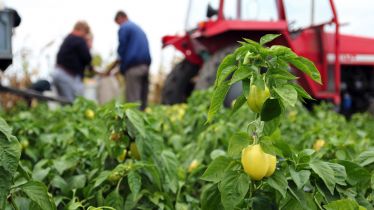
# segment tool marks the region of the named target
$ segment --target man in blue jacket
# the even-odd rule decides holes
[[[125,12],[119,10],[115,17],[115,22],[120,26],[118,34],[119,42],[118,50],[118,54],[120,58],[120,71],[124,74],[125,78],[126,90],[126,102],[140,102],[142,111],[146,107],[147,103],[148,89],[148,83],[149,67],[151,63],[151,59],[149,50],[148,41],[146,35],[142,29],[137,25],[133,22],[129,20]]]

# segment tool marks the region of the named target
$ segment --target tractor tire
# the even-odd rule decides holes
[[[187,60],[183,60],[174,67],[167,77],[162,91],[161,100],[162,104],[166,104],[169,105],[186,102],[187,99],[191,94],[194,88],[194,83],[192,82],[192,78],[197,75],[199,70],[199,66],[191,63]]]
[[[218,51],[209,58],[203,65],[199,72],[199,74],[198,78],[196,82],[195,89],[199,90],[204,89],[206,89],[210,87],[214,84],[216,76],[217,70],[221,62],[227,55],[231,53],[236,49],[237,45],[230,45]],[[224,104],[226,107],[230,107],[232,103],[242,92],[242,87],[241,82],[238,82],[231,86],[231,87],[225,99]]]
[[[200,68],[198,79],[197,78],[195,89],[199,90],[204,89],[211,87],[214,83],[216,76],[217,70],[221,62],[228,54],[233,52],[235,50],[236,46],[235,45],[229,46],[224,48],[218,51],[209,58],[209,60],[205,61],[201,69]]]

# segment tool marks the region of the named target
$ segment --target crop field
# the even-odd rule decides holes
[[[223,60],[218,70],[215,87],[206,91],[195,91],[186,103],[169,106],[158,105],[150,106],[143,112],[138,110],[137,104],[109,103],[102,106],[79,97],[72,105],[50,110],[45,103],[32,108],[20,105],[0,115],[0,209],[11,210],[85,209],[90,210],[108,209],[219,210],[242,210],[246,209],[261,210],[297,210],[301,209],[320,210],[374,210],[374,117],[365,113],[355,114],[349,120],[334,111],[331,104],[323,103],[308,111],[298,100],[311,97],[292,80],[298,79],[288,72],[287,64],[291,64],[308,75],[317,82],[320,78],[313,64],[284,47],[276,46],[269,48],[263,46],[277,36],[268,34],[258,43],[248,40],[239,48]],[[243,94],[230,107],[222,108],[221,104],[231,84],[240,80],[243,84]],[[259,71],[264,66],[268,72]]]

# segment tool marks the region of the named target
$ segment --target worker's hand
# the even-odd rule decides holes
[[[118,66],[120,62],[120,60],[116,60],[112,62],[106,67],[105,73],[106,72],[110,72]]]
[[[118,69],[114,69],[110,71],[96,72],[97,75],[104,77],[116,75],[116,74],[120,72],[119,71]]]
[[[117,75],[115,74],[119,73],[119,69],[117,68],[115,69],[110,71],[108,75],[110,76]]]
[[[106,69],[98,75],[103,76],[111,76],[116,74],[120,71],[119,70],[118,68],[115,68],[119,65],[120,61],[118,60],[116,60],[112,62],[106,67]]]
[[[107,72],[103,72],[95,71],[95,74],[99,76],[108,76],[108,73]]]

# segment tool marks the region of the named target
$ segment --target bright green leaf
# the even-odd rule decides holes
[[[373,163],[374,163],[374,150],[369,150],[371,151],[366,151],[360,154],[358,158],[358,163],[359,161],[360,165],[364,167],[369,165]]]
[[[346,186],[346,182],[347,176],[346,172],[345,167],[339,164],[335,163],[328,163],[330,167],[334,170],[334,174],[336,181],[337,184],[344,186]]]
[[[278,94],[280,98],[283,102],[285,104],[287,104],[292,107],[295,106],[295,105],[297,101],[297,92],[293,86],[289,85],[285,85],[281,87],[278,87],[274,88],[274,91]]]
[[[288,184],[286,178],[282,172],[278,171],[276,171],[273,175],[269,177],[266,181],[269,185],[271,187],[276,190],[281,194],[283,198],[285,198],[287,190]]]
[[[232,160],[226,157],[222,156],[217,158],[210,163],[208,167],[204,173],[201,178],[202,179],[206,181],[217,182],[221,181],[225,172],[225,170],[229,165],[231,161]]]
[[[230,85],[231,85],[244,79],[247,79],[252,75],[253,71],[256,71],[256,67],[254,66],[246,66],[242,65],[237,69],[233,75],[229,84]]]
[[[75,199],[71,199],[70,201],[65,208],[67,210],[78,210],[83,208],[84,207],[83,204]]]
[[[20,164],[22,163],[20,162],[17,170],[23,178],[24,178],[28,181],[32,180],[31,179],[31,173],[32,173],[29,168],[24,165]]]
[[[252,52],[256,51],[256,47],[253,46],[248,44],[248,43],[243,42],[239,42],[242,46],[238,48],[234,51],[235,59],[238,61],[242,59],[246,56],[248,52]]]
[[[249,95],[250,89],[250,79],[243,79],[242,82],[243,95],[247,97]]]
[[[293,59],[298,57],[290,48],[280,45],[274,45],[270,47],[270,51],[273,55],[287,60],[289,59]]]
[[[117,189],[116,189],[109,193],[109,194],[105,199],[105,205],[108,206],[113,207],[115,209],[124,209],[124,200],[123,196],[120,195]]]
[[[314,63],[307,59],[303,57],[299,57],[292,59],[288,59],[287,61],[301,71],[305,73],[310,77],[316,82],[320,84],[321,84],[321,79],[320,74]]]
[[[177,202],[175,206],[176,210],[189,210],[189,205],[186,205],[188,204],[178,202],[178,204]]]
[[[141,176],[135,171],[130,171],[128,175],[128,181],[130,189],[134,196],[136,198],[141,189]]]
[[[302,188],[309,180],[311,173],[309,170],[294,171],[296,170],[292,167],[290,167],[289,170],[290,170],[290,174],[297,187],[298,190],[302,189]]]
[[[368,187],[368,186],[370,182],[370,172],[361,166],[356,163],[355,163],[348,161],[341,160],[337,162],[344,166],[346,171],[347,177],[347,181],[349,184],[353,186]]]
[[[243,38],[243,40],[248,44],[245,44],[251,46],[251,48],[256,49],[258,51],[263,47],[257,42],[247,38]]]
[[[293,209],[317,210],[317,207],[313,199],[313,194],[305,191],[301,189],[302,190],[297,190],[292,187],[290,187],[288,188],[290,193],[294,199],[290,199],[290,200],[282,209]]]
[[[244,95],[240,95],[235,101],[234,105],[232,109],[232,114],[236,112],[240,107],[241,109],[241,106],[245,104],[247,100],[245,96]]]
[[[13,177],[18,167],[21,154],[21,147],[18,141],[15,137],[11,135],[11,129],[1,117],[0,119],[0,176],[0,209],[2,209],[5,204],[6,198],[9,192],[9,187],[11,186]]]
[[[138,112],[132,109],[127,109],[126,111],[126,115],[136,131],[138,133],[143,137],[147,136],[146,135],[145,127],[143,118],[141,116]]]
[[[0,136],[1,134],[5,136],[5,138],[9,140],[11,138],[12,138],[13,135],[11,133],[11,127],[9,127],[9,126],[4,119],[0,117]]]
[[[221,195],[218,189],[217,183],[212,185],[206,185],[202,191],[201,198],[201,209],[204,210],[224,210],[224,209],[221,202]]]
[[[263,45],[272,41],[278,37],[282,35],[280,34],[267,34],[263,36],[260,38],[260,44]]]
[[[71,168],[77,165],[78,163],[78,159],[74,158],[62,157],[62,158],[54,160],[53,163],[54,168],[57,170],[60,175],[66,170]]]
[[[1,133],[0,131],[0,166],[1,166],[6,170],[12,174],[16,172],[21,154],[21,146],[16,138],[8,133]],[[9,129],[3,120],[0,117],[0,126],[2,131],[6,131]]]
[[[243,62],[241,62],[245,65],[249,64],[251,60],[252,54],[252,52],[248,51],[247,51],[243,59]]]
[[[55,175],[55,176],[52,180],[50,184],[54,187],[59,189],[64,192],[66,192],[69,187],[67,182],[61,177],[59,175]]]
[[[280,117],[276,117],[278,118],[275,118],[269,121],[267,121],[264,123],[263,134],[267,136],[270,136],[277,129],[280,123]]]
[[[324,207],[327,210],[359,210],[359,206],[356,201],[349,199],[343,199],[335,201],[328,203],[330,204],[324,205]]]
[[[43,183],[35,181],[30,181],[25,184],[21,185],[20,188],[31,200],[38,204],[39,207],[44,210],[55,210],[56,208],[55,204],[52,198],[49,197],[48,193],[47,188]]]
[[[277,139],[279,140],[273,141],[273,145],[278,149],[281,154],[282,157],[287,157],[289,158],[293,156],[294,152],[291,148],[289,144],[282,139]]]
[[[294,87],[297,92],[299,97],[307,99],[314,99],[299,85],[294,83],[290,83],[290,85]]]
[[[222,84],[222,82],[224,82],[231,74],[237,70],[237,67],[234,65],[230,66],[229,66],[223,69],[219,78],[216,84],[216,86],[218,86]]]
[[[225,151],[221,149],[217,149],[213,150],[210,154],[210,158],[213,160],[221,156],[226,156],[226,151]]]
[[[111,171],[103,171],[98,175],[99,176],[95,178],[95,182],[94,187],[98,187],[100,185],[105,181],[106,181],[108,177],[111,173]]]
[[[179,163],[177,158],[175,154],[173,152],[169,151],[163,151],[160,156],[160,162],[158,166],[160,171],[165,180],[164,187],[169,189],[174,193],[176,193],[178,189],[178,180],[177,171]],[[135,197],[134,193],[133,196]]]
[[[231,171],[227,173],[226,173],[222,180],[219,184],[218,187],[221,193],[221,200],[223,205],[225,209],[234,209],[244,198],[248,191],[250,182],[251,182],[249,177],[247,174],[243,173],[239,173],[235,171]]]
[[[231,68],[235,66],[236,62],[235,55],[233,54],[229,54],[223,59],[218,68],[217,71],[216,77],[215,86],[216,87],[220,85],[219,83],[221,83],[218,81],[224,81],[225,77],[226,78],[224,74],[225,74],[224,71],[228,71]],[[224,79],[221,79],[221,77],[224,77]],[[228,76],[227,74],[226,76]]]
[[[158,170],[157,170],[156,166],[150,165],[146,165],[144,170],[150,174],[151,181],[153,182],[158,189],[158,190],[162,190],[161,175],[160,176],[161,172]]]
[[[362,195],[364,194],[358,194],[355,199],[356,201],[360,206],[359,205],[359,210],[374,210],[374,207],[371,202],[367,198]]]
[[[321,160],[315,159],[313,159],[309,164],[313,171],[322,179],[326,186],[329,190],[332,195],[334,192],[336,181],[334,174],[334,170],[332,169],[328,163]]]
[[[228,151],[228,155],[232,157],[236,157],[241,155],[241,153],[242,149],[251,144],[250,139],[247,133],[241,132],[239,133],[237,133],[232,136],[229,141]]]
[[[224,100],[226,95],[228,92],[230,87],[228,83],[229,83],[229,81],[225,81],[214,90],[209,109],[208,113],[208,117],[207,121],[208,123],[212,121],[214,117],[219,111],[222,106]]]
[[[262,75],[258,73],[254,73],[252,78],[251,85],[255,85],[258,89],[265,90],[265,84],[266,86],[264,79]]]
[[[85,187],[86,183],[86,179],[87,180],[85,175],[83,174],[79,175],[78,175],[70,177],[67,181],[69,188],[73,190],[74,189],[79,189]]]
[[[141,200],[141,196],[137,198],[134,197],[132,193],[130,193],[126,198],[125,205],[123,209],[127,210],[128,209],[134,209],[137,205],[139,201],[140,198]]]
[[[13,174],[12,174],[6,170],[1,166],[0,167],[0,204],[0,209],[3,209],[6,202],[6,199],[9,193],[9,188],[10,188],[12,184]]]
[[[299,78],[295,76],[287,70],[279,69],[270,69],[270,74],[268,75],[274,79],[291,80],[295,80]]]
[[[270,154],[274,155],[278,154],[276,153],[276,149],[273,144],[273,139],[272,141],[271,137],[267,136],[262,136],[260,139],[260,144],[264,152]]]
[[[45,179],[49,173],[51,169],[52,168],[48,168],[35,170],[35,167],[32,175],[32,177],[33,179],[39,181],[43,181],[44,177]]]

